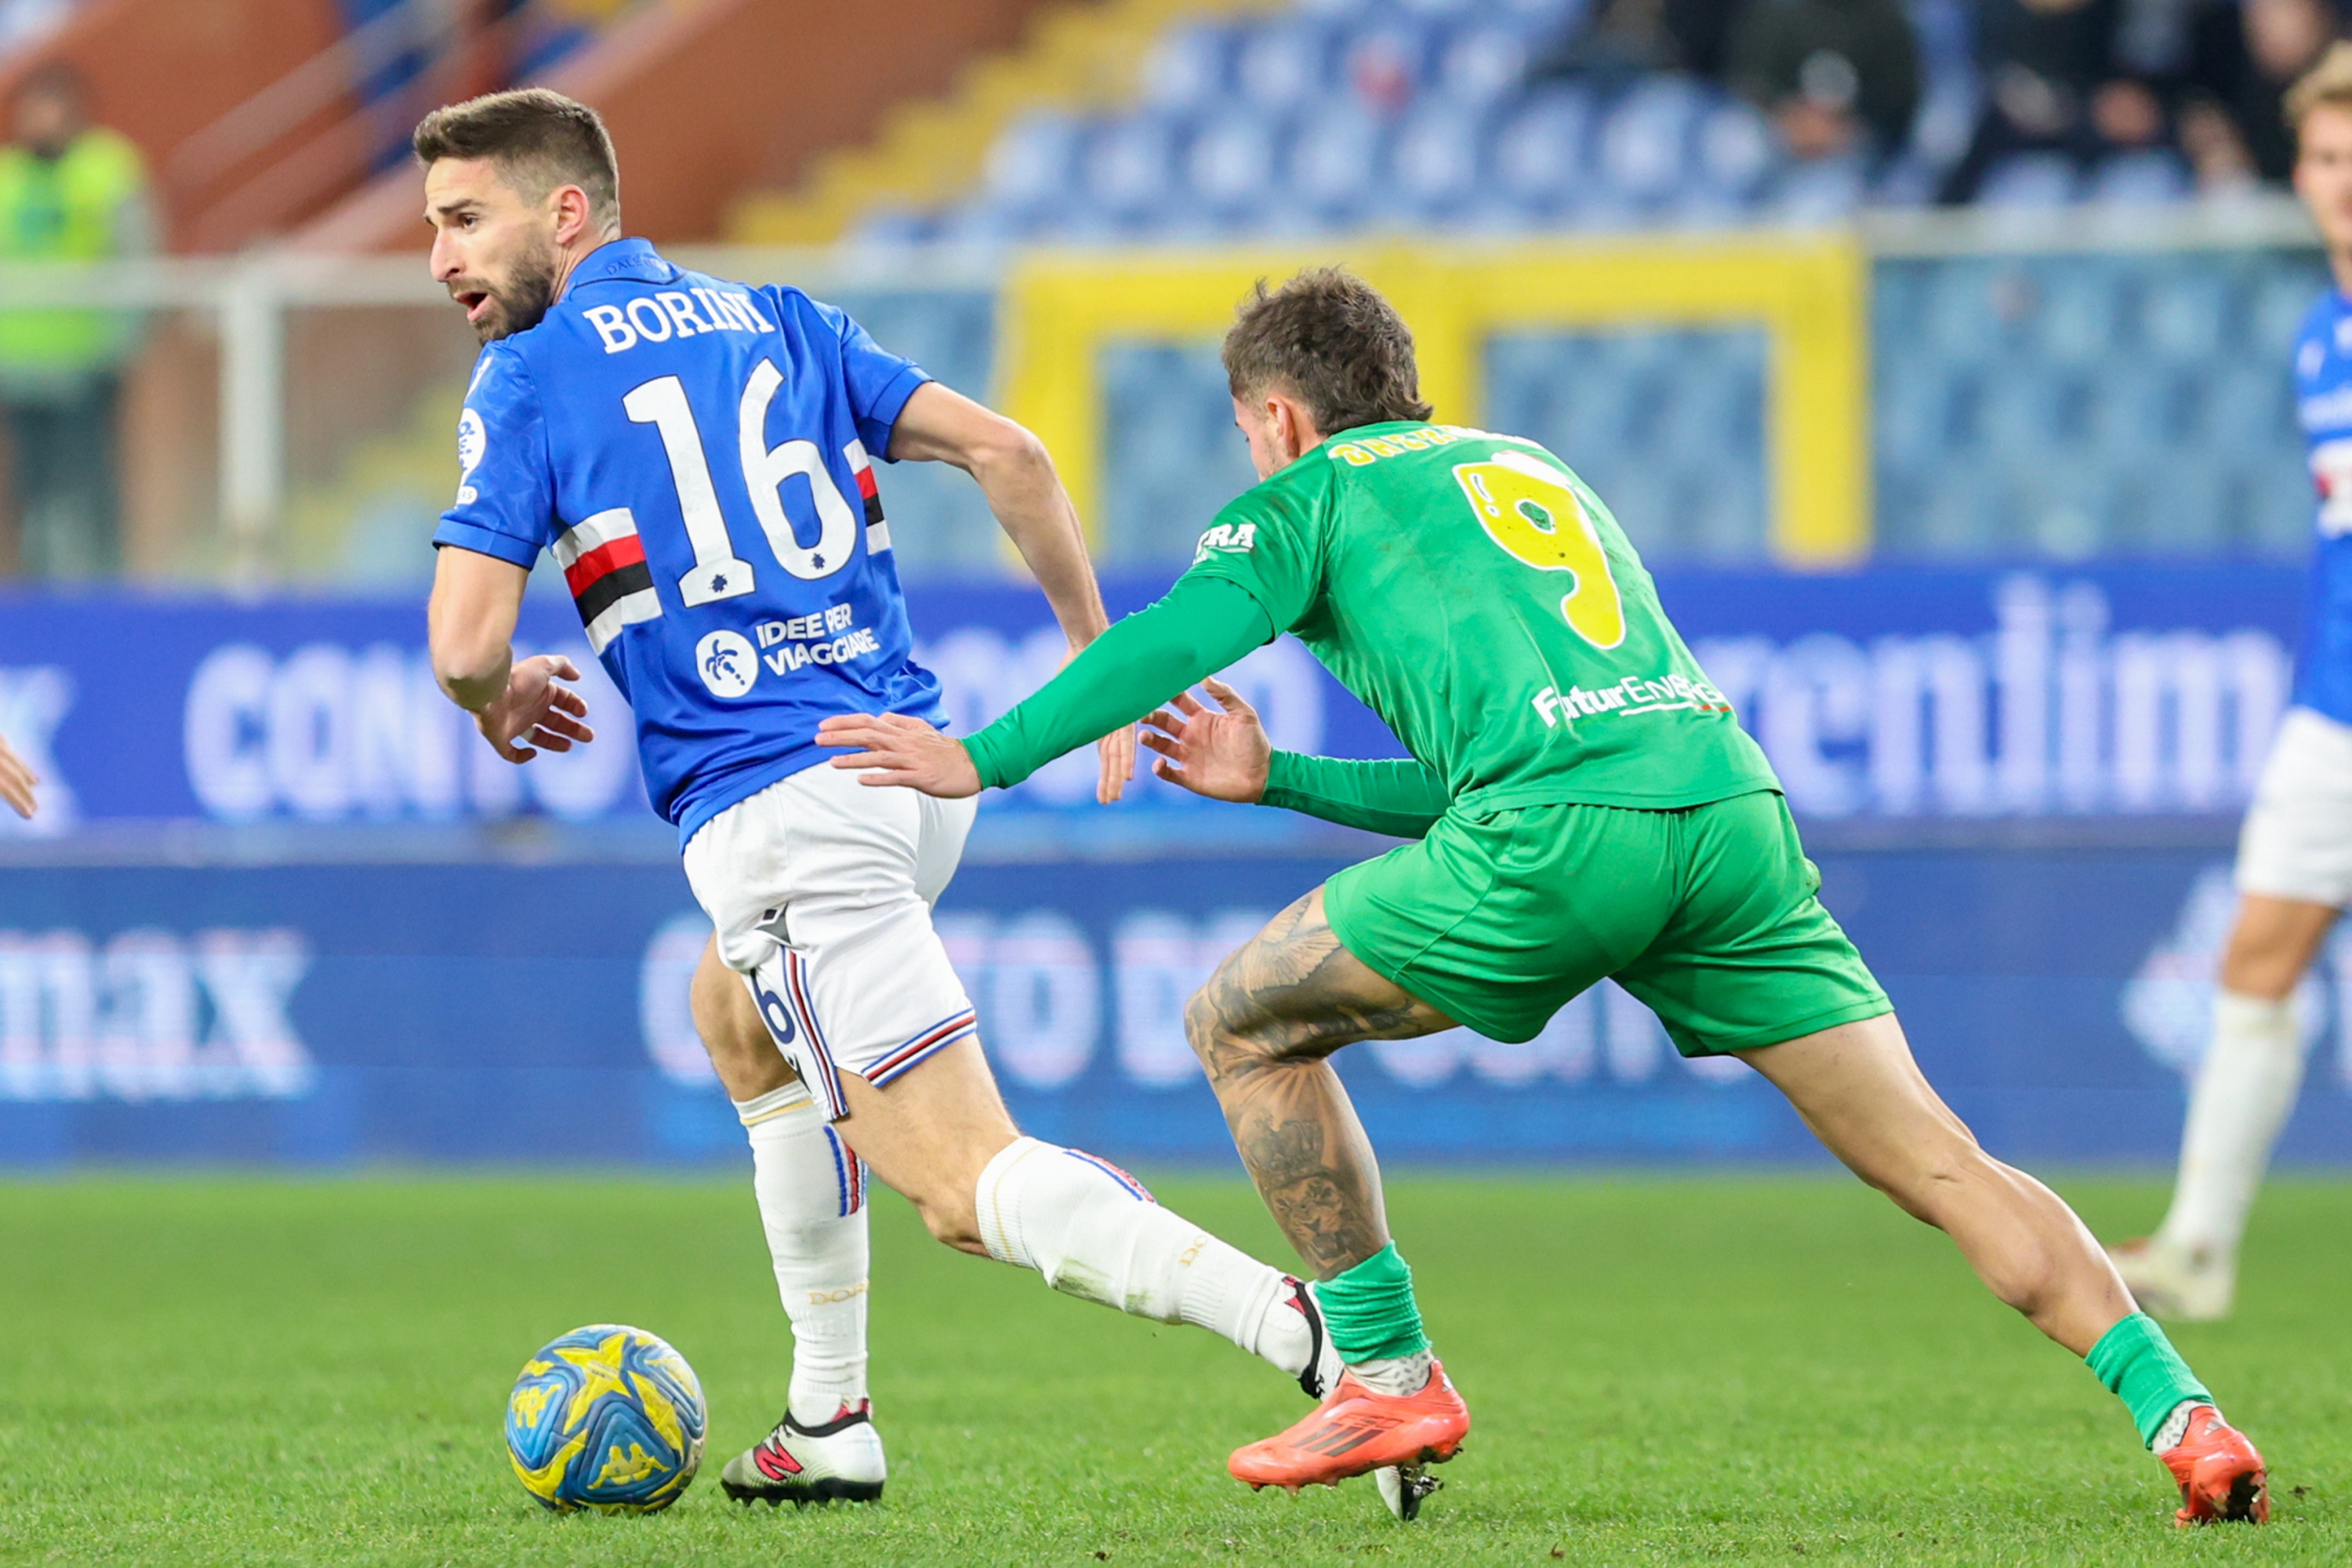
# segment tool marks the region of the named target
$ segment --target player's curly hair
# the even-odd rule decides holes
[[[434,110],[416,125],[411,145],[419,163],[427,166],[441,159],[489,159],[514,188],[534,202],[562,184],[577,184],[589,197],[592,219],[602,228],[617,230],[620,220],[617,159],[610,135],[596,111],[572,99],[547,89],[530,88],[497,92]]]
[[[1412,334],[1391,304],[1371,286],[1341,268],[1329,267],[1305,269],[1273,290],[1262,277],[1243,302],[1223,344],[1222,359],[1234,397],[1248,403],[1270,390],[1288,391],[1305,405],[1324,436],[1382,421],[1427,421],[1433,409],[1420,398]]]

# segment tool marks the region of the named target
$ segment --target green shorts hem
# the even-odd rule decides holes
[[[1335,936],[1351,955],[1402,990],[1488,1038],[1518,1045],[1535,1037],[1548,1019],[1521,1033],[1475,1005],[1446,997],[1449,987],[1424,984],[1413,977],[1412,963],[1393,963],[1381,952],[1379,943],[1354,928],[1353,901],[1347,889],[1355,876],[1380,863],[1376,860],[1351,866],[1333,875],[1325,884],[1325,917]]]
[[[1686,1058],[1723,1055],[1776,1045],[1847,1023],[1889,1015],[1895,1010],[1890,1000],[1882,995],[1874,1001],[1854,1003],[1813,1015],[1787,1025],[1732,1037],[1724,1041],[1701,1045],[1688,1045],[1677,1037],[1674,1042],[1678,1052]]]
[[[1610,975],[1656,1015],[1678,1053],[1688,1058],[1758,1048],[1893,1011],[1885,994],[1816,896],[1818,875],[1803,857],[1782,797],[1753,791],[1730,800],[1673,812],[1579,805],[1517,809],[1484,818],[1444,817],[1423,840],[1338,872],[1325,883],[1324,919],[1349,953],[1410,995],[1491,1039],[1516,1044],[1537,1038],[1562,1005]]]

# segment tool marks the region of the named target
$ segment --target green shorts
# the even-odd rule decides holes
[[[1396,984],[1489,1037],[1513,1043],[1533,1038],[1560,1006],[1606,976],[1655,1011],[1679,1051],[1692,1057],[1761,1047],[1892,1010],[1850,940],[1815,897],[1821,882],[1779,794],[1761,792],[1671,811],[1567,804],[1445,816],[1423,840],[1337,874],[1325,887],[1327,919],[1347,950]]]

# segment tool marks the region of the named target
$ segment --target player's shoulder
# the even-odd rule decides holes
[[[535,327],[528,331],[489,342],[482,347],[469,378],[464,404],[467,409],[478,409],[499,416],[530,410],[536,403],[535,379],[526,354],[525,340],[540,329]]]

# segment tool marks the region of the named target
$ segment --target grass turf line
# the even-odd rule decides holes
[[[2273,1461],[2278,1520],[2270,1531],[2172,1531],[2168,1482],[2087,1372],[1984,1294],[1944,1242],[1848,1180],[1796,1176],[1458,1178],[1396,1176],[1389,1204],[1438,1346],[1475,1411],[1474,1435],[1417,1527],[1391,1525],[1365,1481],[1298,1498],[1248,1492],[1223,1473],[1228,1449],[1292,1421],[1305,1406],[1288,1382],[1200,1331],[1139,1323],[1049,1292],[1026,1274],[938,1248],[895,1196],[875,1214],[874,1386],[893,1469],[885,1504],[795,1512],[728,1504],[715,1472],[781,1411],[790,1353],[746,1183],[625,1178],[91,1179],[0,1186],[0,1560],[41,1562],[436,1563],[1447,1563],[2338,1561],[2352,1555],[2352,1365],[2341,1323],[2352,1289],[2352,1184],[2280,1182],[2257,1214],[2239,1320],[2176,1338]],[[505,1390],[528,1352],[554,1333],[591,1321],[630,1321],[667,1336],[696,1364],[713,1409],[703,1477],[668,1514],[638,1520],[543,1515],[507,1470],[498,1426]],[[1187,1178],[1157,1184],[1167,1205],[1272,1259],[1287,1254],[1240,1182]],[[2067,1183],[2094,1226],[2144,1227],[2161,1205],[2149,1184]]]

